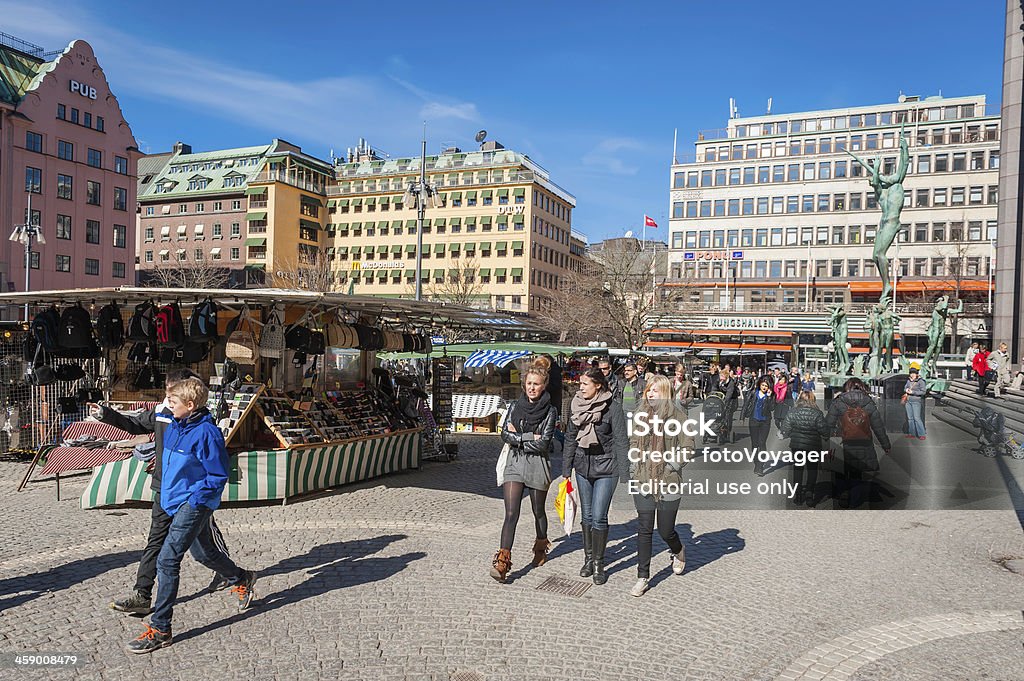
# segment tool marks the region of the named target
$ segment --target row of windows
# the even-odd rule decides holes
[[[242,208],[242,204],[241,200],[232,200],[230,210],[239,212]],[[205,213],[205,202],[194,203],[194,213]],[[178,214],[185,214],[189,213],[189,203],[178,204]],[[220,201],[214,201],[212,205],[213,212],[218,212],[222,211],[224,202]],[[156,206],[146,206],[145,216],[153,216],[157,214]],[[165,205],[161,207],[160,214],[171,214],[171,205]]]
[[[55,238],[61,240],[73,240],[73,221],[70,215],[58,214],[56,219],[55,232]],[[102,229],[100,221],[88,219],[85,222],[85,242],[89,244],[101,244],[101,233]],[[114,224],[112,230],[112,245],[117,248],[127,248],[127,226]],[[42,215],[40,210],[32,209],[30,216],[26,210],[26,223],[42,226]]]
[[[194,163],[179,164],[173,165],[169,168],[168,172],[172,174],[187,172],[198,172],[216,170],[228,167],[234,167],[257,166],[262,157],[248,157],[237,159],[224,159]]]
[[[104,132],[104,118],[101,116],[95,116],[95,123],[92,113],[86,112],[80,114],[79,109],[73,107],[69,109],[64,104],[58,103],[57,106],[56,119],[65,120],[85,127],[94,129],[100,132]],[[70,110],[70,116],[67,114]]]
[[[72,272],[72,256],[57,254],[55,261],[55,271],[60,272],[68,273]],[[92,258],[85,258],[83,272],[88,275],[98,276],[100,273],[100,260]],[[112,265],[111,273],[113,277],[122,279],[126,277],[126,263],[114,261]],[[40,253],[34,250],[31,254],[30,263],[31,269],[40,270]]]
[[[393,205],[395,211],[404,209],[403,197],[398,196],[394,197],[381,197],[389,200],[373,201],[358,199],[352,199],[350,205],[347,201],[342,205],[329,209],[330,214],[342,213],[340,214],[371,212],[377,211],[378,207],[381,212],[389,211]],[[447,194],[441,194],[442,202],[445,207],[474,207],[478,205],[478,200],[475,195],[470,199],[469,194],[476,194],[476,192],[467,192],[464,205],[459,191],[459,198],[449,198]],[[493,205],[493,196],[481,196],[479,205],[488,206]],[[509,205],[509,196],[498,196],[498,205]],[[516,204],[523,204],[526,196],[515,196],[514,200]]]
[[[873,244],[877,228],[874,224],[844,226],[794,227],[756,228],[675,232],[672,236],[672,249],[711,249],[778,246],[787,247],[813,245]],[[963,221],[904,224],[898,238],[900,242],[933,243],[971,241],[987,241],[996,237],[997,220],[973,221]]]
[[[975,104],[964,104],[871,113],[807,118],[747,125],[739,125],[735,127],[735,137],[742,137],[766,135],[805,133],[820,131],[851,129],[895,125],[906,123],[946,121],[973,118],[981,112]]]
[[[425,269],[421,272],[421,283],[449,284],[461,283],[468,284],[476,284],[478,279],[480,284],[504,284],[508,283],[517,284],[523,283],[522,275],[509,276],[508,274],[482,274],[469,270],[465,271],[437,269],[432,271]],[[412,283],[415,278],[415,274],[408,270],[404,271],[408,273],[403,276],[403,270],[392,270],[390,274],[390,282],[388,275],[381,276],[383,271],[361,273],[357,271],[341,271],[336,274],[340,283],[346,283],[351,277],[357,284],[374,285],[375,280],[379,285],[400,284],[404,281]],[[519,295],[512,298],[520,298]]]
[[[152,250],[146,250],[144,253],[144,263],[154,263],[155,257],[159,257],[160,262],[170,262],[170,250],[165,249],[156,253]],[[241,251],[240,247],[230,247],[230,259],[234,261],[240,260],[241,256]],[[210,259],[216,261],[222,260],[222,256],[221,249],[216,248],[210,250]],[[200,262],[205,260],[205,254],[204,249],[194,249],[194,257],[195,261]],[[175,255],[177,260],[183,262],[187,260],[187,253],[186,249],[178,249]]]
[[[817,278],[876,277],[877,272],[874,262],[869,259],[851,258],[808,260],[773,260],[739,261],[730,268],[732,279],[796,279],[806,279],[809,275]],[[892,264],[898,268],[899,277],[952,276],[979,277],[989,276],[991,263],[988,256],[954,257],[936,256],[892,259]],[[671,270],[672,277],[703,280],[723,279],[725,275],[725,264],[721,262],[711,263],[687,263],[673,263]]]
[[[205,225],[201,224],[197,224],[193,226],[192,233],[195,239],[200,240],[205,238]],[[184,225],[178,225],[176,232],[176,239],[180,241],[188,239],[188,226]],[[212,238],[216,239],[223,238],[223,225],[215,222],[212,226]],[[240,223],[232,223],[230,227],[230,236],[233,238],[241,238],[241,227]],[[144,228],[144,237],[147,242],[154,242],[155,229],[152,225]],[[161,241],[171,241],[171,227],[167,225],[161,226]]]
[[[244,186],[246,179],[244,175],[238,174],[234,174],[223,177],[221,188],[234,188]],[[210,186],[211,179],[203,177],[196,177],[189,180],[187,187],[188,191],[206,190]],[[178,183],[175,181],[165,181],[158,185],[155,193],[168,193],[173,192]]]
[[[810,194],[783,196],[770,196],[693,201],[677,201],[672,204],[672,219],[822,212],[839,212],[877,209],[877,201],[874,193],[843,193]],[[936,188],[907,190],[904,195],[904,208],[998,205],[998,185],[980,186]]]
[[[25,179],[25,191],[37,194],[42,194],[43,176],[42,169],[26,166]],[[56,197],[67,200],[73,200],[74,176],[57,173],[56,178]],[[89,180],[86,184],[86,204],[101,206],[102,183]],[[114,187],[113,206],[115,210],[127,211],[128,189],[119,187]]]
[[[328,237],[340,236],[345,237],[350,236],[387,236],[391,234],[399,236],[405,233],[412,235],[417,233],[416,220],[406,220],[406,227],[401,226],[401,221],[392,221],[390,228],[388,221],[357,223],[347,223],[339,223],[328,225],[327,232]],[[479,230],[484,233],[491,232],[496,228],[490,221],[477,224],[474,217],[472,223],[467,220],[464,225],[461,220],[457,223],[453,221],[449,224],[447,219],[441,218],[434,220],[424,219],[423,234],[446,234],[475,233]],[[509,230],[508,220],[504,222],[497,222],[496,232],[504,232]],[[524,231],[525,227],[524,222],[512,222],[513,231]],[[499,216],[500,219],[507,216]]]
[[[430,259],[433,251],[433,257],[439,259],[447,256],[458,260],[464,253],[466,259],[477,257],[489,258],[493,254],[500,258],[508,256],[509,252],[508,242],[498,242],[492,246],[490,242],[477,244],[434,244],[433,248],[428,244],[424,245],[422,259]],[[416,259],[416,253],[415,246],[406,246],[400,251],[389,250],[385,251],[368,246],[364,249],[358,246],[345,250],[328,247],[328,255],[335,254],[339,260],[358,260],[363,261],[378,260],[385,261],[389,259],[389,252],[391,261],[398,261],[404,259]],[[521,242],[513,242],[511,251],[512,257],[521,257],[524,253]]]
[[[27,130],[25,148],[32,152],[43,153],[43,135]],[[57,157],[63,160],[75,162],[74,144],[63,140],[58,140],[57,149]],[[87,148],[86,162],[90,167],[103,168],[103,151],[91,148]],[[115,155],[113,169],[117,174],[128,175],[128,158]]]
[[[866,172],[859,163],[845,160],[797,163],[696,170],[674,173],[673,188],[700,188],[837,179],[866,176]],[[997,170],[999,166],[999,150],[945,153],[941,154],[920,154],[909,159],[908,174],[918,174],[989,170]],[[882,173],[891,174],[896,167],[897,157],[885,157],[883,161]]]

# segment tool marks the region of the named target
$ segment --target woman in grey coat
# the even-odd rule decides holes
[[[503,475],[502,487],[505,509],[505,517],[501,533],[500,546],[492,562],[491,577],[502,583],[511,567],[511,550],[520,513],[524,491],[528,489],[534,516],[537,537],[534,543],[534,566],[540,566],[545,562],[550,543],[547,538],[546,496],[551,483],[550,454],[557,418],[557,412],[546,389],[549,377],[546,370],[538,366],[531,366],[523,377],[524,394],[508,411],[500,429],[502,440],[510,447]]]
[[[638,515],[637,548],[638,558],[638,580],[630,592],[632,596],[641,597],[647,590],[649,585],[654,527],[672,551],[671,566],[674,573],[681,576],[685,567],[685,551],[675,526],[680,500],[681,469],[695,453],[695,438],[680,431],[677,435],[669,435],[663,430],[660,435],[652,430],[648,435],[632,437],[630,444],[632,456],[630,466],[631,492]],[[673,397],[671,380],[663,376],[654,376],[648,383],[638,411],[658,416],[666,423],[672,420],[682,423],[687,417]]]

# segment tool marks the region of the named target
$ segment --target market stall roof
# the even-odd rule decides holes
[[[437,302],[315,291],[273,288],[259,289],[186,289],[168,288],[114,287],[102,288],[22,292],[0,294],[0,305],[44,305],[77,302],[103,304],[113,301],[141,302],[148,300],[177,300],[184,304],[197,303],[209,298],[226,308],[237,309],[243,304],[268,306],[274,304],[319,306],[325,309],[335,308],[357,316],[365,316],[398,326],[410,326],[475,330],[479,332],[513,333],[538,339],[550,338],[552,334],[528,318]]]
[[[529,356],[534,353],[528,350],[482,350],[474,353],[468,357],[464,366],[469,368],[476,367],[484,367],[489,364],[493,364],[498,367],[503,367],[515,360]]]

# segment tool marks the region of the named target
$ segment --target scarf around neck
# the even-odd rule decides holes
[[[544,391],[536,401],[531,403],[525,394],[515,403],[511,416],[512,423],[520,433],[536,433],[546,418],[551,405],[550,395]]]
[[[602,390],[589,400],[582,397],[580,393],[575,394],[571,403],[571,421],[578,427],[577,441],[580,448],[587,448],[599,442],[595,430],[595,425],[600,422],[607,405],[612,401],[612,393],[606,390]]]

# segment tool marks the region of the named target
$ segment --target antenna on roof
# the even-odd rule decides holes
[[[772,102],[773,97],[768,98],[766,115],[770,115],[771,114]]]

